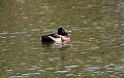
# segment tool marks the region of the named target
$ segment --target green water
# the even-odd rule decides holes
[[[71,78],[110,78],[124,78],[124,0],[1,0],[0,3],[0,78]],[[71,43],[66,46],[59,45],[53,44],[44,44],[39,40],[38,36],[47,35],[45,34],[55,33],[59,27],[63,27],[72,32],[71,33]]]

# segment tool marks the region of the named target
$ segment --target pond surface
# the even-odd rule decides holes
[[[1,0],[0,3],[0,78],[71,78],[101,78],[99,77],[106,78],[124,78],[124,0]],[[55,33],[59,27],[63,27],[72,32],[71,33],[71,43],[65,46],[57,44],[49,44],[51,43],[44,44],[40,41],[38,36],[47,35],[45,34]]]

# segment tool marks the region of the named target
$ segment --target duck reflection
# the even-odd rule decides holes
[[[58,48],[62,50],[66,49],[70,47],[70,42],[68,41],[65,41],[61,42],[42,42],[41,47],[46,48],[44,47],[49,47],[55,49],[53,48]]]

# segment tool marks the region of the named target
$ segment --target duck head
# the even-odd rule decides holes
[[[65,36],[69,34],[67,29],[66,31],[65,29],[61,27],[58,29],[58,33],[57,31],[58,35],[60,35]]]

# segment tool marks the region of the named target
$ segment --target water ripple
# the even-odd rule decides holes
[[[8,37],[4,36],[1,36],[1,38],[6,39]]]
[[[65,76],[73,76],[73,74],[68,74]]]
[[[124,66],[119,66],[114,69],[117,71],[124,70]]]
[[[29,70],[31,71],[41,68],[37,66],[36,66],[32,66],[31,68],[25,70]]]
[[[44,72],[46,71],[43,70],[38,70],[39,73]]]
[[[114,69],[112,68],[107,68],[107,72],[114,72]]]
[[[31,31],[33,32],[38,31],[40,31],[40,29],[32,29]]]
[[[59,70],[56,72],[54,73],[66,73],[70,71],[65,70]]]
[[[22,74],[22,76],[27,77],[28,77],[29,74]]]
[[[69,66],[65,66],[65,68],[70,69],[78,67],[78,65],[71,65]]]
[[[2,32],[0,32],[1,35],[4,35],[9,33],[4,31]]]
[[[6,70],[6,72],[12,73],[14,71],[12,70]]]
[[[6,52],[8,50],[6,49],[2,49],[2,52]]]
[[[17,36],[10,36],[10,38],[15,38]]]
[[[94,67],[96,66],[92,67],[86,67],[85,71],[92,72],[99,69],[99,67]]]
[[[23,76],[11,76],[8,78],[23,78]]]
[[[53,70],[55,68],[45,68],[45,70]]]
[[[57,57],[53,58],[48,58],[49,61],[54,61],[58,59]]]

